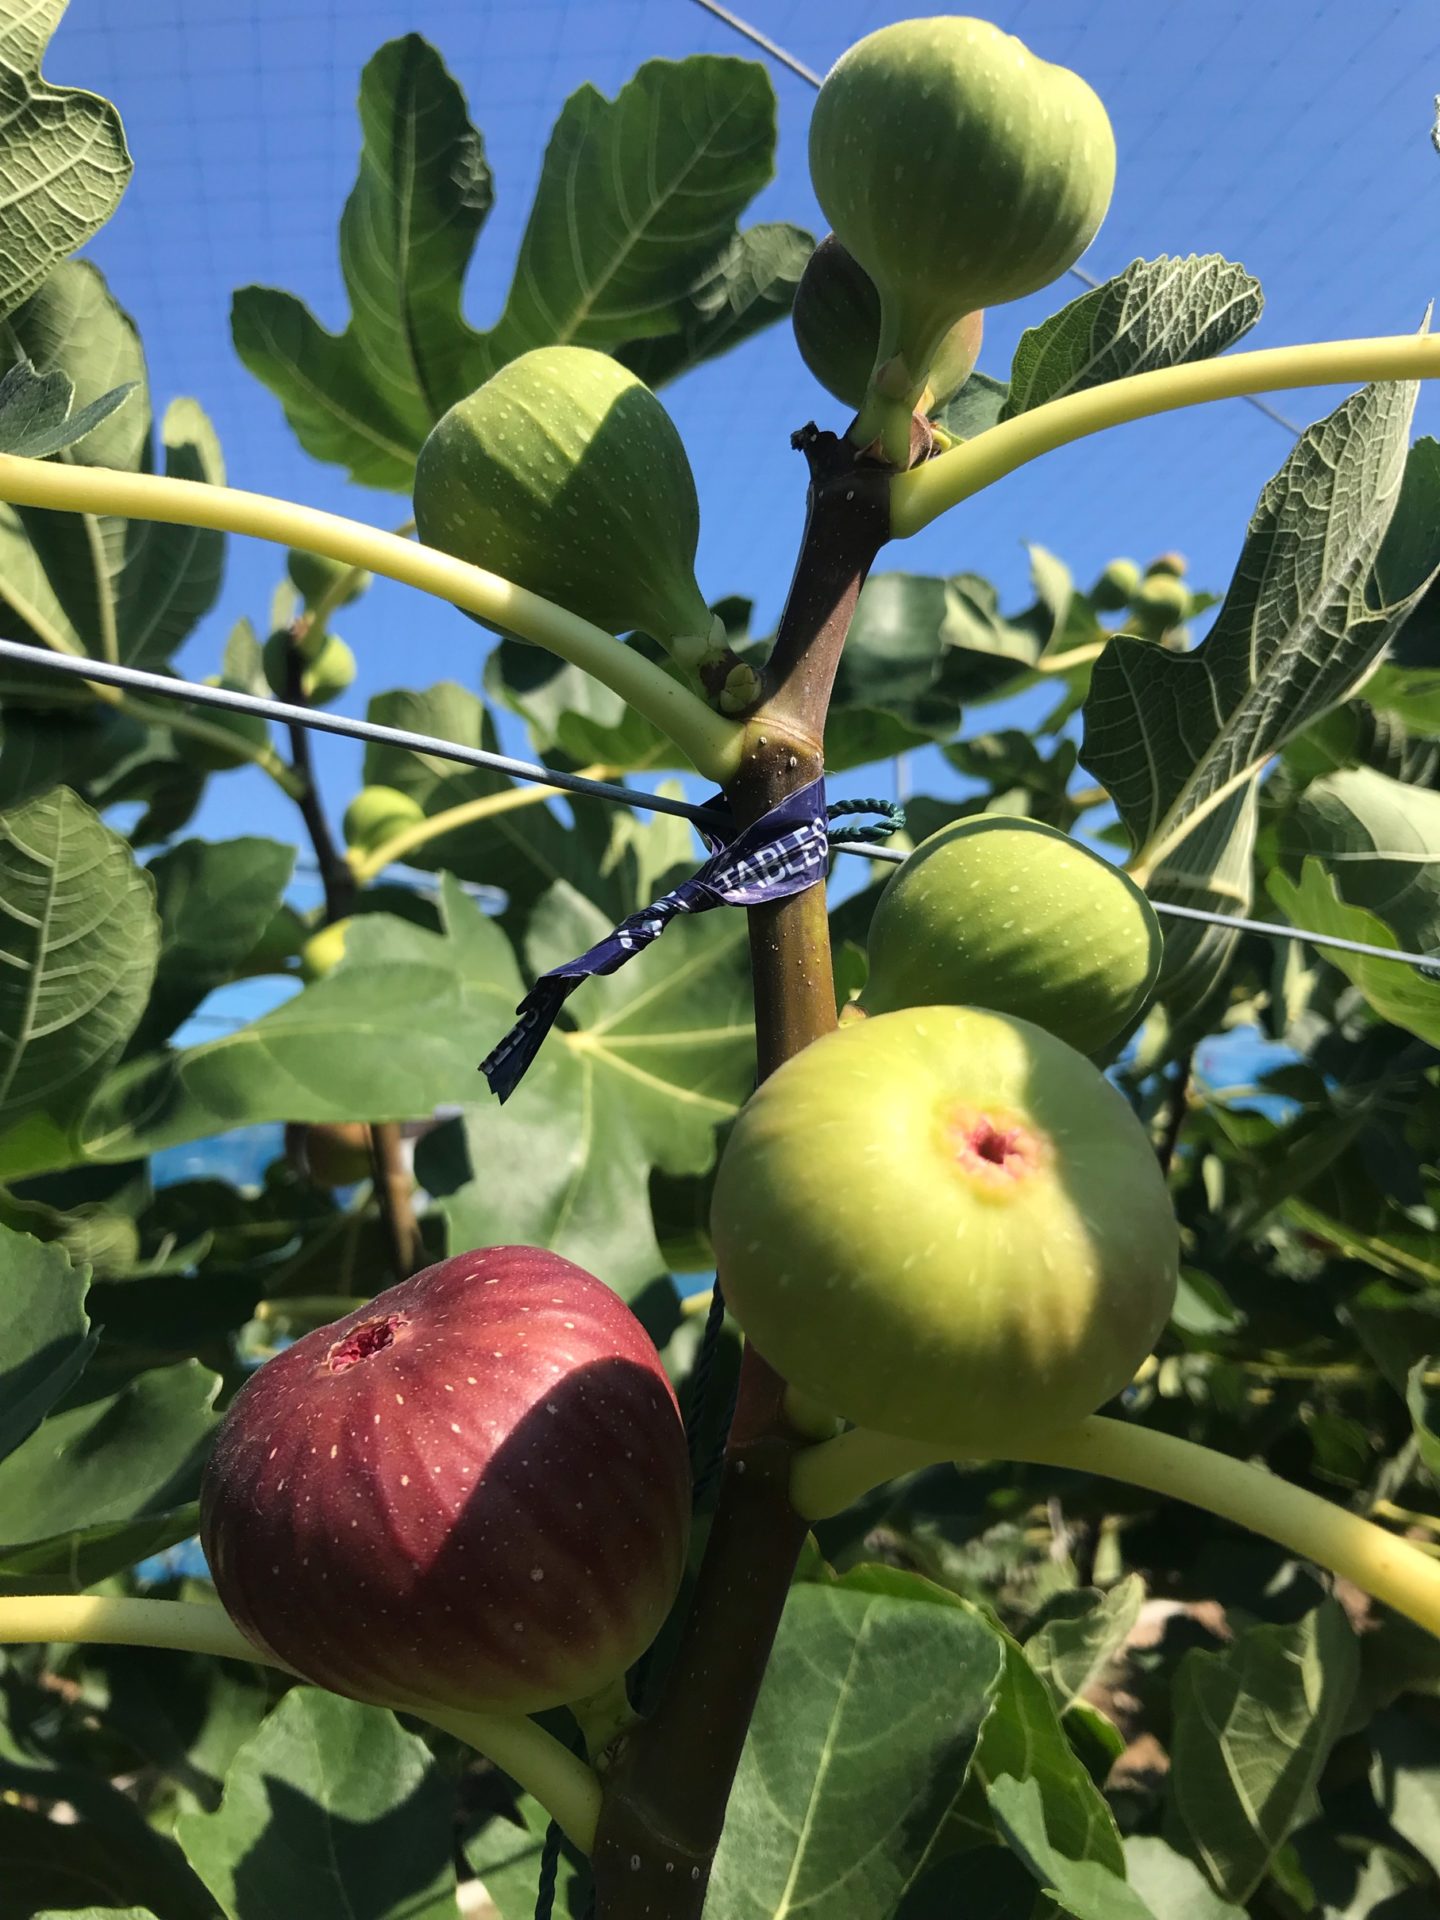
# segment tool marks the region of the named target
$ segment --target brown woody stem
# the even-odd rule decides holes
[[[413,1205],[413,1183],[404,1160],[398,1123],[377,1123],[370,1127],[370,1145],[375,1195],[388,1242],[397,1282],[416,1272],[423,1258],[423,1243]],[[314,850],[324,893],[326,925],[345,918],[354,910],[358,889],[355,875],[336,844],[323,808],[314,772],[308,728],[295,721],[288,726],[293,768],[301,786],[297,801]],[[295,705],[306,705],[303,682],[305,662],[299,641],[307,623],[302,620],[288,631],[286,646],[285,699]]]
[[[601,1920],[699,1920],[730,1790],[806,1528],[788,1499],[792,1458],[807,1443],[784,1419],[785,1382],[752,1350],[746,1351],[719,1495],[690,1613],[656,1711],[629,1734],[608,1774],[593,1863]],[[849,443],[809,426],[794,439],[810,466],[809,510],[800,556],[766,674],[766,698],[749,720],[742,766],[726,790],[738,823],[747,825],[822,773],[824,725],[836,669],[863,581],[888,532],[890,470],[858,461]],[[837,1023],[824,888],[818,885],[786,901],[752,909],[749,920],[760,1078]]]

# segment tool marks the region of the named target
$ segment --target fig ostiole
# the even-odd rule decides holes
[[[1026,818],[984,814],[957,821],[924,840],[887,882],[873,913],[867,943],[869,973],[857,1006],[866,1015],[925,1005],[973,1006],[1033,1021],[1084,1053],[1098,1052],[1137,1020],[1155,987],[1164,948],[1158,920],[1143,891],[1121,869],[1055,828]]]
[[[535,592],[615,635],[637,628],[660,642],[687,668],[695,669],[725,649],[724,623],[709,610],[694,575],[700,512],[691,468],[679,434],[662,404],[639,378],[606,353],[573,346],[550,346],[522,354],[449,409],[427,437],[417,458],[413,499],[420,540]]]
[[[728,1305],[755,1349],[805,1397],[868,1429],[1001,1459],[1090,1414],[1129,1383],[1169,1317],[1177,1279],[1178,1232],[1162,1171],[1146,1133],[1122,1097],[1086,1058],[1034,1024],[970,1008],[926,1007],[887,1013],[836,1029],[784,1063],[744,1106],[720,1159],[710,1229]]]
[[[605,1692],[652,1641],[677,1595],[689,1535],[690,1483],[683,1425],[659,1356],[637,1319],[605,1283],[548,1250],[501,1246],[458,1255],[421,1272],[342,1319],[308,1334],[265,1364],[239,1392],[223,1422],[201,1486],[201,1539],[222,1605],[250,1643],[320,1686],[387,1706],[521,1715]]]
[[[833,232],[874,283],[880,298],[880,331],[868,393],[850,437],[862,447],[877,439],[896,465],[908,461],[911,411],[920,401],[941,342],[963,316],[1024,297],[1057,280],[1089,246],[1107,210],[1115,178],[1115,143],[1104,105],[1078,74],[1036,58],[1017,39],[983,20],[948,16],[894,23],[869,34],[844,53],[821,85],[810,125],[809,154],[812,183]]]
[[[881,329],[880,297],[870,277],[831,233],[814,250],[797,286],[790,317],[798,349],[808,369],[825,389],[855,412],[862,406],[876,361]],[[975,312],[963,316],[942,339],[928,370],[926,386],[917,403],[923,411],[943,404],[957,393],[974,370],[983,337],[983,313]],[[883,371],[877,377],[883,387],[887,378]]]

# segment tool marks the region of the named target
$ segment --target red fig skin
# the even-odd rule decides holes
[[[350,1315],[301,1339],[266,1364],[238,1394],[222,1426],[201,1487],[201,1539],[222,1604],[246,1637],[311,1681],[355,1698],[389,1705],[523,1713],[579,1699],[618,1677],[654,1638],[678,1591],[689,1531],[690,1483],[684,1433],[674,1396],[649,1335],[612,1290],[577,1266],[543,1249],[500,1247],[460,1254],[419,1273]]]

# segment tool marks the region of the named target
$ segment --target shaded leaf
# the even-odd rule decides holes
[[[937,1829],[959,1789],[1003,1659],[999,1638],[981,1616],[913,1577],[867,1570],[847,1581],[792,1587],[739,1769],[705,1911],[716,1920],[771,1920],[775,1913],[843,1913],[847,1920],[889,1920],[904,1889],[918,1875]]]
[[[1413,951],[1440,950],[1440,795],[1365,767],[1354,766],[1312,781],[1282,820],[1279,839],[1282,857],[1293,873],[1308,854],[1322,861],[1346,904],[1363,908],[1386,923],[1401,945]]]
[[[222,579],[224,535],[198,528],[44,509],[0,509],[0,628],[7,637],[42,643],[63,651],[150,667],[165,661],[214,603]],[[8,319],[0,336],[0,362],[12,365],[27,357],[41,374],[60,373],[73,383],[76,405],[83,410],[121,384],[134,387],[130,400],[58,457],[66,462],[131,472],[153,471],[152,410],[141,347],[133,322],[114,300],[98,270],[87,262],[69,262],[58,268],[26,304]],[[166,474],[219,484],[225,478],[218,445],[207,418],[193,400],[176,400],[166,410],[161,429]],[[42,702],[54,690],[41,681]]]
[[[1155,1836],[1131,1835],[1125,1841],[1126,1874],[1133,1890],[1146,1904],[1156,1920],[1241,1920],[1244,1911],[1216,1894],[1193,1861]]]
[[[1004,415],[1009,396],[1009,384],[976,370],[956,394],[931,417],[956,440],[973,438],[996,424]]]
[[[0,451],[12,455],[41,459],[58,452],[84,437],[120,406],[136,386],[132,381],[103,394],[78,411],[72,412],[73,384],[59,369],[40,376],[27,359],[20,359],[0,379]]]
[[[1038,326],[1023,333],[1015,353],[1004,417],[1011,417],[1060,397],[1139,373],[1209,358],[1235,343],[1257,323],[1264,305],[1260,284],[1241,267],[1216,254],[1136,260],[1106,283],[1085,293]]]
[[[1123,1873],[1095,1859],[1074,1858],[1061,1851],[1047,1834],[1046,1812],[1038,1782],[1004,1775],[987,1783],[987,1799],[996,1824],[1013,1853],[1024,1862],[1041,1889],[1055,1899],[1063,1911],[1081,1920],[1155,1920],[1150,1909],[1138,1894],[1126,1884]]]
[[[63,1250],[0,1226],[0,1320],[7,1332],[0,1354],[0,1460],[15,1450],[80,1375],[99,1337],[91,1331],[83,1305],[89,1276],[74,1269]]]
[[[1042,1625],[1023,1643],[1026,1659],[1046,1685],[1058,1710],[1064,1712],[1101,1673],[1124,1645],[1138,1618],[1145,1598],[1144,1582],[1133,1574],[1104,1594],[1080,1588],[1056,1596],[1047,1609]]]
[[[10,1548],[0,1547],[0,1594],[79,1593],[196,1534],[199,1507],[192,1501],[185,1506],[132,1521],[104,1522]]]
[[[176,1834],[187,1857],[230,1920],[295,1920],[296,1911],[323,1920],[456,1920],[455,1881],[451,1850],[452,1796],[421,1740],[402,1731],[392,1714],[314,1689],[292,1689],[237,1756],[227,1775],[223,1802],[218,1812],[182,1816]]]
[[[1382,1018],[1434,1044],[1440,1044],[1440,976],[1407,963],[1348,953],[1342,949],[1326,947],[1315,950],[1358,988],[1368,1003]],[[1401,951],[1399,940],[1383,920],[1362,908],[1342,904],[1334,881],[1315,858],[1305,859],[1298,884],[1276,869],[1267,878],[1268,891],[1292,925],[1327,935]]]
[[[1328,1600],[1293,1626],[1253,1626],[1222,1652],[1190,1651],[1181,1663],[1173,1688],[1174,1713],[1172,1799],[1176,1826],[1222,1896],[1243,1903],[1257,1887],[1304,1812],[1346,1716],[1359,1668],[1355,1639],[1341,1609]]]
[[[541,1862],[550,1821],[547,1811],[528,1795],[522,1795],[518,1806],[525,1823],[523,1827],[498,1815],[465,1842],[465,1857],[482,1882],[503,1920],[535,1920]],[[589,1903],[591,1882],[587,1867],[568,1842],[562,1843],[555,1886],[553,1913],[568,1920],[583,1920]]]
[[[54,1543],[61,1535],[162,1514],[194,1496],[214,1417],[211,1409],[220,1384],[219,1377],[193,1362],[143,1373],[115,1393],[99,1399],[68,1404],[51,1413],[32,1436],[0,1465],[0,1542],[7,1549],[38,1542]]]
[[[0,216],[0,314],[7,313],[30,295],[64,257],[78,248],[110,218],[134,170],[119,115],[112,103],[83,89],[56,86],[43,78],[40,68],[46,48],[65,10],[67,0],[0,0],[0,175],[7,184]]]
[[[816,243],[812,235],[786,222],[744,228],[704,270],[679,306],[680,324],[675,331],[638,340],[621,347],[615,355],[654,390],[697,365],[725,353],[790,312],[797,284]]]
[[[33,1107],[63,1116],[125,1042],[141,1014],[157,964],[158,930],[151,882],[134,864],[127,844],[70,792],[61,788],[0,816],[0,1130]]]
[[[239,975],[279,905],[295,864],[294,849],[269,840],[247,838],[215,843],[191,840],[169,849],[147,867],[155,886],[162,936],[159,964],[151,995],[130,1046],[133,1052],[159,1045],[214,989]]]

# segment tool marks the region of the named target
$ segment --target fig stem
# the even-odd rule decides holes
[[[1347,340],[1251,351],[1134,375],[1062,397],[1000,423],[968,441],[894,478],[890,534],[896,538],[910,537],[948,510],[1033,459],[1107,427],[1206,402],[1264,392],[1336,384],[1440,378],[1440,336],[1410,335]]]
[[[807,1526],[790,1503],[791,1464],[805,1441],[785,1416],[785,1382],[749,1347],[744,1353],[725,1466],[689,1613],[653,1713],[620,1741],[604,1779],[604,1801],[592,1862],[600,1916],[613,1920],[701,1920],[709,1875],[739,1759]],[[737,821],[745,826],[823,772],[823,732],[836,669],[863,580],[887,536],[889,469],[858,462],[855,447],[810,425],[793,437],[809,468],[808,516],[796,569],[764,678],[766,699],[746,724],[744,758],[725,788]],[[759,1078],[837,1025],[824,885],[817,885],[786,899],[748,912]]]
[[[147,1646],[237,1660],[290,1673],[284,1663],[252,1646],[218,1605],[157,1599],[78,1595],[0,1596],[0,1644],[69,1643]],[[601,1790],[592,1768],[528,1717],[414,1709],[406,1706],[396,1709],[425,1720],[465,1742],[542,1803],[577,1847],[587,1851],[593,1844]]]
[[[383,843],[362,854],[352,853],[349,862],[357,883],[364,885],[385,869],[430,840],[485,819],[550,799],[553,790],[536,785],[514,787],[456,806],[405,827]],[[625,769],[597,763],[579,769],[576,778],[609,780],[619,777]]]
[[[64,465],[12,455],[0,455],[0,499],[12,504],[210,528],[304,549],[429,592],[551,651],[609,687],[671,739],[704,777],[722,785],[737,770],[743,750],[744,726],[716,712],[656,664],[596,626],[501,577],[404,538],[340,516],[265,495],[164,476]]]
[[[1092,1416],[1076,1427],[1007,1454],[1007,1458],[1093,1473],[1191,1504],[1260,1534],[1346,1579],[1440,1638],[1440,1563],[1366,1519],[1282,1479],[1266,1469],[1181,1438],[1111,1418]],[[811,1522],[839,1513],[864,1494],[896,1476],[955,1458],[953,1448],[896,1438],[858,1428],[798,1455],[792,1471],[791,1495],[796,1506]]]

